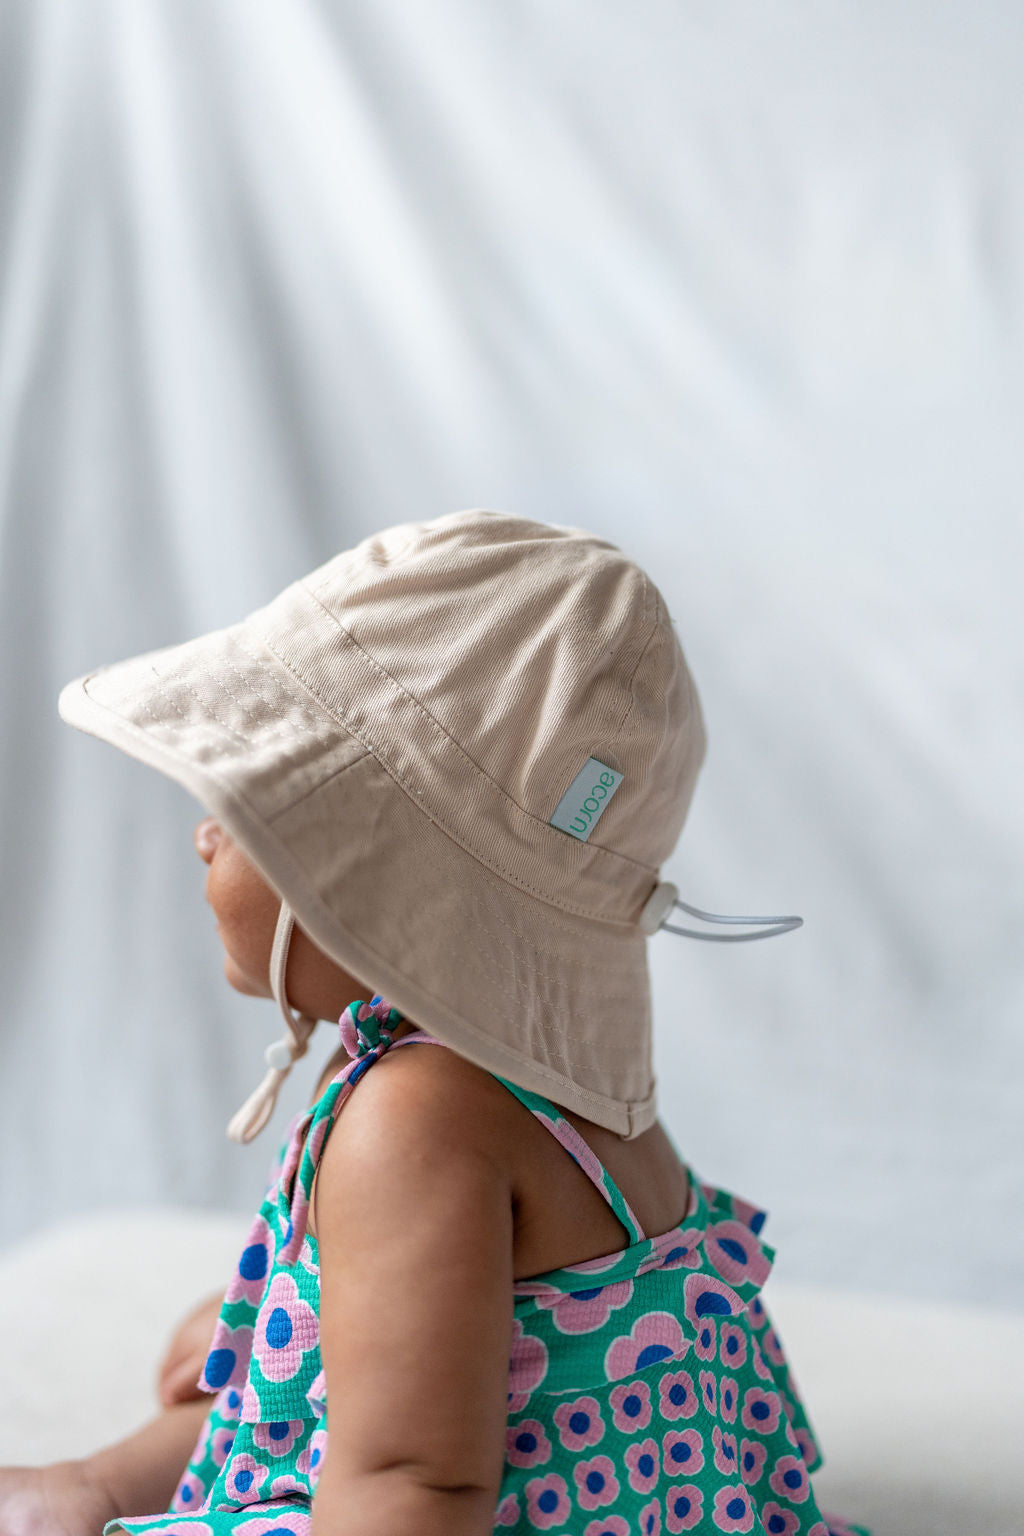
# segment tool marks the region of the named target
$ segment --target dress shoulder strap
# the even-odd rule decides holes
[[[630,1235],[633,1244],[645,1241],[646,1235],[628,1202],[609,1172],[577,1130],[550,1100],[497,1074],[492,1074],[510,1092],[523,1103],[569,1153],[598,1190]]]
[[[391,1035],[403,1016],[378,995],[369,1004],[358,1000],[347,1006],[340,1022],[342,1040],[350,1057],[312,1108],[296,1121],[278,1178],[278,1203],[284,1230],[282,1261],[294,1262],[306,1233],[309,1200],[316,1169],[328,1135],[341,1107],[361,1076],[387,1051],[419,1043],[447,1046],[446,1042],[420,1029],[394,1040]],[[569,1153],[605,1199],[635,1244],[645,1241],[644,1231],[617,1184],[580,1134],[551,1101],[497,1074],[490,1074],[523,1103]]]

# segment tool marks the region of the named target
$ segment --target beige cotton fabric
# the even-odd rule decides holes
[[[480,1065],[623,1135],[635,1137],[656,1119],[646,927],[664,910],[658,870],[678,841],[706,746],[699,699],[664,600],[648,576],[616,546],[583,530],[474,508],[385,529],[338,554],[237,624],[107,666],[68,683],[58,698],[61,717],[171,776],[224,824],[317,945],[413,1021]]]

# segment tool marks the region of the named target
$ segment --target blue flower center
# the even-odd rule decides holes
[[[557,1508],[558,1502],[558,1495],[553,1489],[545,1489],[539,1496],[537,1502],[540,1509],[545,1513],[552,1513]]]
[[[247,1246],[241,1256],[239,1263],[239,1272],[242,1278],[247,1281],[255,1281],[264,1277],[267,1271],[267,1253],[266,1246],[262,1243]]]
[[[224,1386],[233,1372],[236,1362],[236,1355],[233,1350],[226,1348],[212,1350],[207,1359],[205,1369],[206,1380],[211,1387],[219,1388]]]
[[[589,1428],[590,1424],[590,1417],[587,1413],[578,1410],[571,1414],[569,1421],[569,1428],[572,1433],[577,1436],[581,1436],[585,1434]]]
[[[640,1370],[663,1359],[670,1358],[672,1354],[671,1349],[665,1345],[652,1344],[645,1347],[638,1355],[636,1360],[635,1369]]]
[[[278,1350],[286,1347],[291,1340],[293,1332],[292,1321],[287,1311],[278,1305],[272,1312],[266,1326],[266,1338],[269,1348]]]

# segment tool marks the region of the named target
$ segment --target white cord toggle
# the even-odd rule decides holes
[[[288,954],[294,923],[294,915],[282,899],[273,943],[270,962],[270,978],[272,990],[286,1024],[285,1036],[266,1047],[265,1058],[269,1069],[263,1080],[232,1118],[227,1127],[228,1138],[240,1143],[248,1143],[265,1127],[275,1107],[279,1090],[294,1062],[304,1055],[318,1020],[304,1014],[294,1015],[286,998],[285,981]]]
[[[660,882],[653,890],[639,916],[638,925],[645,934],[651,935],[662,929],[669,932],[702,940],[724,942],[741,942],[764,938],[791,931],[803,925],[803,918],[798,916],[771,916],[767,917],[720,915],[709,913],[688,904],[678,898],[678,889],[670,882]],[[664,920],[675,906],[706,922],[721,924],[770,924],[757,932],[738,934],[715,934],[679,927],[668,923]]]

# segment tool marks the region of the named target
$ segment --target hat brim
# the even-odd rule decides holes
[[[64,721],[108,742],[180,783],[227,828],[316,945],[415,1023],[481,1066],[626,1137],[636,1137],[656,1120],[646,939],[638,928],[559,910],[491,871],[434,821],[368,746],[328,712],[263,640],[251,619],[87,673],[63,687],[57,705]],[[609,1020],[622,1020],[621,1031],[609,1032]]]

